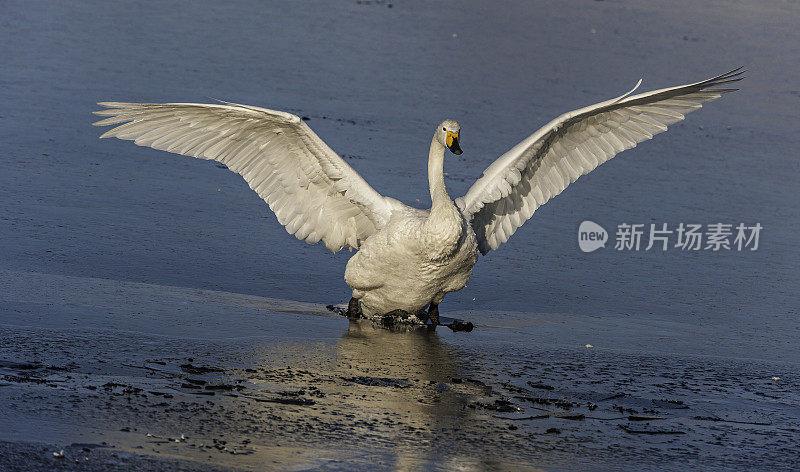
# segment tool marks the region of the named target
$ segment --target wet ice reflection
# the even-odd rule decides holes
[[[272,351],[260,353],[263,368],[270,372],[262,386],[272,391],[302,392],[315,403],[310,407],[268,408],[262,421],[274,422],[276,414],[313,429],[319,440],[313,446],[327,450],[326,442],[355,442],[359,448],[381,450],[376,460],[397,470],[416,470],[426,464],[444,464],[460,470],[484,470],[489,466],[502,464],[492,450],[493,440],[487,438],[482,445],[466,446],[501,425],[468,406],[471,401],[490,394],[491,388],[468,375],[470,370],[454,347],[442,341],[435,331],[423,327],[391,332],[365,321],[353,322],[333,346],[307,345],[284,346],[283,352]],[[475,454],[476,449],[484,449],[484,454]],[[254,408],[263,409],[262,403]]]

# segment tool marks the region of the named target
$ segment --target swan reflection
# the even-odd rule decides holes
[[[334,344],[300,344],[276,346],[259,355],[265,382],[261,384],[269,392],[301,392],[315,403],[311,406],[258,405],[265,408],[264,422],[271,422],[269,414],[277,414],[297,427],[287,435],[307,434],[306,425],[314,425],[315,444],[335,458],[337,449],[351,449],[354,442],[361,448],[375,452],[375,459],[395,470],[417,470],[433,465],[462,470],[483,470],[497,463],[490,448],[483,454],[476,454],[476,448],[484,448],[476,440],[488,434],[487,415],[468,405],[491,394],[491,388],[478,381],[469,379],[469,368],[461,358],[456,348],[441,340],[435,330],[425,327],[411,328],[398,332],[376,327],[369,321],[351,321],[349,327]]]
[[[263,431],[262,444],[279,443],[280,447],[271,447],[268,457],[273,462],[279,458],[282,465],[324,467],[345,463],[359,470],[538,470],[521,457],[533,452],[510,449],[524,432],[494,415],[498,412],[484,406],[499,400],[498,391],[479,380],[482,361],[441,339],[435,330],[425,327],[407,328],[401,331],[390,331],[362,320],[351,321],[344,334],[324,342],[285,341],[265,347],[243,363],[259,368],[247,370],[250,383],[262,398],[262,402],[249,404],[247,414],[260,418],[259,430]],[[306,450],[291,449],[304,445]]]

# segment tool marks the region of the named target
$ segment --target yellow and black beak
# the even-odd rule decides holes
[[[456,155],[461,155],[463,152],[460,147],[459,142],[459,132],[455,132],[447,131],[447,136],[446,140],[447,146],[452,153]]]

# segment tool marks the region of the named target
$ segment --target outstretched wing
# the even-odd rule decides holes
[[[252,189],[266,202],[289,233],[312,244],[322,240],[329,250],[336,252],[346,247],[358,248],[362,241],[386,224],[391,216],[391,203],[374,190],[371,186],[329,147],[297,115],[256,107],[223,102],[218,104],[170,103],[160,104],[101,102],[101,106],[110,108],[93,113],[108,117],[93,125],[119,125],[100,136],[132,140],[139,145],[199,158],[218,161],[243,177]]]
[[[456,201],[463,214],[470,220],[477,236],[480,250],[484,254],[505,242],[542,205],[560,193],[580,176],[588,173],[620,152],[667,130],[667,126],[684,119],[685,114],[700,108],[703,103],[719,98],[721,94],[738,89],[714,88],[721,85],[741,80],[743,71],[739,69],[696,83],[632,95],[641,82],[629,92],[619,97],[564,114],[549,123],[504,154],[488,167],[467,193]]]

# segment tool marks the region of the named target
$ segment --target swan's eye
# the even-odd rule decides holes
[[[444,127],[441,129],[444,131],[446,131],[446,128]]]

